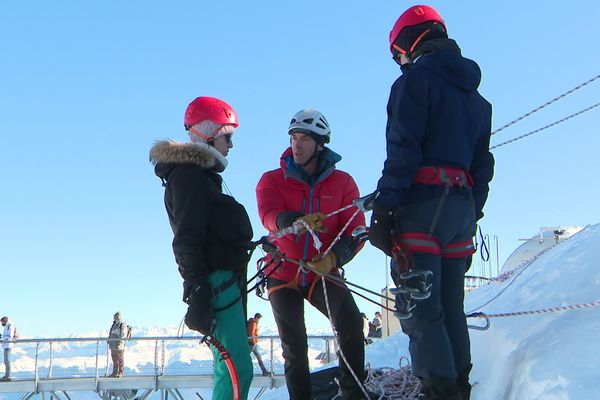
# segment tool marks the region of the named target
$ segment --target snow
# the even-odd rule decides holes
[[[588,307],[582,309],[492,318],[489,330],[470,330],[473,361],[474,366],[471,376],[473,385],[472,400],[512,400],[543,399],[547,400],[600,399],[598,360],[600,356],[600,343],[597,339],[600,328],[600,307]],[[600,269],[596,266],[600,257],[600,224],[586,227],[569,238],[558,242],[525,260],[501,278],[466,295],[465,308],[467,312],[482,311],[489,315],[520,312],[591,303],[600,299]],[[372,368],[389,367],[398,368],[400,359],[408,356],[408,338],[400,331],[390,337],[376,342],[366,347],[366,359]],[[211,359],[208,349],[190,340],[168,350],[170,363],[166,368],[171,371],[181,371],[192,368],[210,368],[210,363],[197,361]],[[73,373],[94,367],[94,354],[85,346],[55,344],[54,352],[66,352],[68,356],[55,360],[54,368],[62,367]],[[143,371],[152,361],[142,347],[155,345],[142,343],[129,347],[126,356],[127,367],[132,371]],[[17,372],[31,369],[35,361],[26,351],[17,347],[14,352],[13,369]],[[134,336],[166,336],[177,334],[175,328],[134,328]],[[325,347],[321,340],[312,340],[310,348],[311,366],[316,369],[324,367],[315,358]],[[267,390],[262,400],[288,399],[286,388]],[[106,332],[88,332],[78,337],[104,337]],[[261,329],[261,335],[277,335],[276,329],[267,327]],[[276,341],[276,366],[281,369],[282,358]],[[469,325],[483,325],[483,319],[469,318]],[[92,398],[73,391],[72,399]],[[310,330],[310,334],[328,334],[331,332]],[[267,356],[267,345],[263,339],[262,352]],[[12,399],[11,395],[0,395],[0,399]]]
[[[472,355],[474,367],[471,376],[471,382],[475,382],[471,398],[475,400],[541,400],[600,399],[598,362],[600,358],[600,343],[597,339],[600,328],[600,308],[595,308],[496,318],[492,318],[490,328],[484,331],[470,330]],[[600,269],[596,267],[600,256],[600,224],[587,227],[567,240],[561,241],[546,252],[529,263],[525,262],[510,278],[502,282],[493,282],[468,294],[465,301],[465,311],[482,311],[489,314],[545,309],[553,307],[590,303],[600,299]],[[401,331],[392,336],[366,347],[366,359],[372,367],[397,367],[401,356],[408,357],[408,339]],[[285,399],[287,395],[284,388],[272,391],[262,398],[266,400]],[[480,325],[481,320],[469,319],[469,325]],[[480,310],[479,307],[497,296],[494,300]]]

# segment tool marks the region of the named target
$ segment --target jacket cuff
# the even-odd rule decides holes
[[[353,259],[357,252],[360,242],[354,238],[350,236],[344,236],[333,246],[331,251],[333,252],[336,258],[336,267],[341,267],[343,266]]]
[[[292,223],[298,218],[305,215],[303,212],[297,211],[286,211],[279,214],[276,219],[276,224],[278,229],[283,229],[292,226]]]

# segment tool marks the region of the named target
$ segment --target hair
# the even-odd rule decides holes
[[[255,319],[259,319],[263,317],[262,316],[260,313],[256,313],[254,316]]]
[[[233,126],[229,124],[221,125],[223,124],[218,124],[210,120],[206,120],[192,126],[198,131],[207,136],[211,139],[214,139],[220,136],[228,134],[232,134],[234,130]],[[201,142],[205,142],[208,140],[197,135],[190,129],[188,129],[188,133],[191,143]]]
[[[420,47],[426,42],[433,39],[444,38],[448,38],[447,32],[442,24],[433,21],[429,21],[417,25],[409,26],[403,29],[398,36],[395,42],[399,47],[409,52],[411,47],[420,35],[429,30],[421,39],[419,43],[411,53],[411,55],[417,53]]]

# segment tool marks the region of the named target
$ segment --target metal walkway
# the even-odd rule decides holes
[[[211,351],[205,344],[200,345],[200,336],[186,336],[181,338],[173,337],[139,337],[126,339],[125,362],[125,376],[120,378],[108,378],[111,363],[106,338],[69,338],[17,340],[12,351],[12,381],[0,383],[0,393],[13,393],[22,400],[36,399],[71,400],[76,392],[85,392],[103,400],[144,400],[155,394],[152,398],[182,400],[203,398],[195,389],[207,389],[213,386],[212,368],[213,364]],[[265,390],[285,385],[280,345],[278,336],[260,336],[261,354],[265,365],[270,372],[267,376],[255,375],[252,382],[253,393],[250,398],[259,399]],[[309,347],[319,349],[321,362],[326,363],[335,359],[332,336],[309,336]],[[255,373],[259,374],[256,359],[252,356]]]
[[[71,399],[69,392],[84,391],[97,393],[100,399],[144,400],[155,392],[159,392],[162,400],[170,398],[184,400],[181,390],[186,389],[211,388],[213,384],[212,376],[132,376],[117,379],[109,378],[66,378],[44,379],[36,381],[32,380],[16,380],[0,383],[0,393],[23,393],[21,399],[25,400],[34,398],[37,394],[42,399]],[[252,382],[252,387],[263,388],[274,388],[285,385],[285,379],[283,375],[272,375],[270,376],[255,376]]]

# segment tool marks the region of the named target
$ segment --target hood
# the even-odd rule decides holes
[[[193,164],[205,169],[220,172],[224,171],[227,165],[227,159],[217,150],[213,147],[203,142],[191,143],[185,143],[169,140],[157,141],[150,151],[150,160],[156,167],[155,169],[158,176],[163,177],[167,174],[174,164]]]
[[[414,64],[428,69],[440,76],[453,85],[465,91],[475,91],[479,86],[481,79],[481,71],[477,63],[462,56],[460,49],[454,40],[450,39],[435,39],[425,42],[419,50],[423,55],[416,58]],[[411,64],[407,64],[406,67],[410,68]]]

